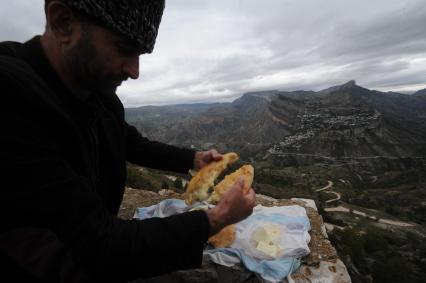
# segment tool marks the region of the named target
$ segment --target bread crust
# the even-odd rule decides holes
[[[208,239],[208,243],[212,245],[216,248],[221,248],[226,247],[231,245],[235,239],[236,232],[236,228],[234,224],[225,227],[220,231],[216,234],[212,236]]]
[[[253,181],[254,173],[254,168],[250,165],[244,165],[234,172],[228,175],[218,184],[214,187],[214,181],[228,165],[233,163],[238,160],[238,155],[235,153],[227,153],[229,154],[224,154],[222,160],[210,163],[199,171],[190,181],[188,185],[185,198],[185,202],[190,205],[197,201],[206,201],[214,204],[218,203],[225,193],[232,188],[235,183],[238,182],[241,177],[244,179],[244,184],[243,193],[247,193],[250,189]],[[208,239],[208,243],[217,248],[220,248],[229,246],[234,242],[236,234],[236,228],[234,224],[225,227],[219,232]],[[213,193],[209,196],[209,188],[213,188]]]
[[[216,204],[229,189],[242,177],[244,181],[243,193],[247,193],[250,189],[253,181],[254,175],[254,170],[253,166],[249,165],[244,165],[234,172],[228,175],[218,184],[214,188],[214,190],[207,202],[214,204]]]
[[[226,176],[219,184],[214,187],[214,191],[208,200],[208,202],[217,203],[228,190],[242,177],[244,180],[244,184],[243,193],[247,193],[250,189],[253,181],[254,174],[254,170],[253,166],[249,165],[245,165],[240,168],[234,172]],[[218,233],[208,239],[208,242],[216,248],[221,248],[229,246],[234,242],[236,235],[236,229],[234,224],[224,227],[219,233]]]
[[[214,181],[222,172],[228,165],[233,163],[238,160],[238,155],[232,152],[230,153],[224,154],[222,160],[213,162],[204,167],[191,179],[189,183],[186,191],[185,202],[190,205],[197,201],[206,201],[209,197],[208,192],[209,188],[214,188]]]

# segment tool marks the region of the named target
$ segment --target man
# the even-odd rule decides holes
[[[125,122],[123,106],[115,94],[116,88],[128,78],[136,79],[139,75],[139,55],[152,52],[164,7],[164,0],[45,0],[46,30],[41,37],[37,36],[25,43],[7,42],[0,43],[0,73],[2,108],[0,112],[1,133],[0,138],[0,168],[2,185],[0,191],[0,238],[1,282],[110,282],[120,282],[137,278],[157,275],[175,270],[199,266],[202,259],[202,250],[207,238],[228,225],[242,220],[252,212],[255,200],[254,191],[243,195],[241,183],[236,184],[214,209],[206,211],[195,211],[160,219],[123,221],[116,217],[122,199],[125,182],[126,160],[144,166],[185,173],[194,166],[199,168],[222,157],[215,151],[195,152],[147,140]]]

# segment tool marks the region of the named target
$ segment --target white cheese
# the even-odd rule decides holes
[[[260,241],[257,246],[256,249],[274,258],[276,258],[277,257],[280,250],[279,247],[273,244]]]
[[[252,239],[256,242],[264,241],[265,242],[274,242],[278,240],[281,236],[281,232],[280,228],[275,225],[267,223],[266,223],[255,230],[252,235]]]
[[[280,256],[283,249],[279,244],[282,235],[282,231],[278,225],[269,223],[265,223],[256,229],[252,234],[251,240],[252,240],[257,250],[258,250],[273,258],[276,258]]]

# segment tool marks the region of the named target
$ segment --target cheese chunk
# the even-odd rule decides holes
[[[256,229],[253,233],[252,239],[257,242],[261,242],[262,241],[268,243],[277,241],[281,236],[281,232],[280,228],[275,225],[267,223],[263,225]]]
[[[265,223],[256,229],[252,234],[251,239],[256,249],[260,251],[273,258],[277,258],[277,257],[281,256],[283,249],[279,244],[280,239],[282,235],[282,231],[278,225],[269,223]]]
[[[256,249],[274,258],[278,257],[279,253],[281,250],[279,246],[273,244],[260,241],[257,246]]]

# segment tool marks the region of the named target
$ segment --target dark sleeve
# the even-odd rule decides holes
[[[121,220],[109,214],[87,179],[75,173],[63,156],[62,149],[58,147],[52,129],[47,127],[49,120],[58,121],[57,116],[50,117],[46,109],[39,105],[28,105],[28,100],[36,99],[36,93],[25,94],[25,85],[19,90],[20,83],[11,82],[11,78],[4,78],[0,71],[0,79],[3,88],[0,115],[1,134],[0,139],[0,178],[2,185],[0,192],[0,232],[22,227],[38,227],[50,229],[71,249],[74,259],[94,275],[103,278],[131,279],[140,276],[151,276],[174,270],[195,267],[201,264],[203,246],[208,237],[209,227],[207,215],[202,211],[186,213],[162,219],[158,218],[141,221],[132,220],[128,221]]]
[[[143,166],[158,169],[183,173],[188,173],[188,170],[193,168],[195,151],[189,149],[181,148],[150,140],[144,137],[138,132],[136,128],[125,123],[126,132],[127,154],[127,161]]]

